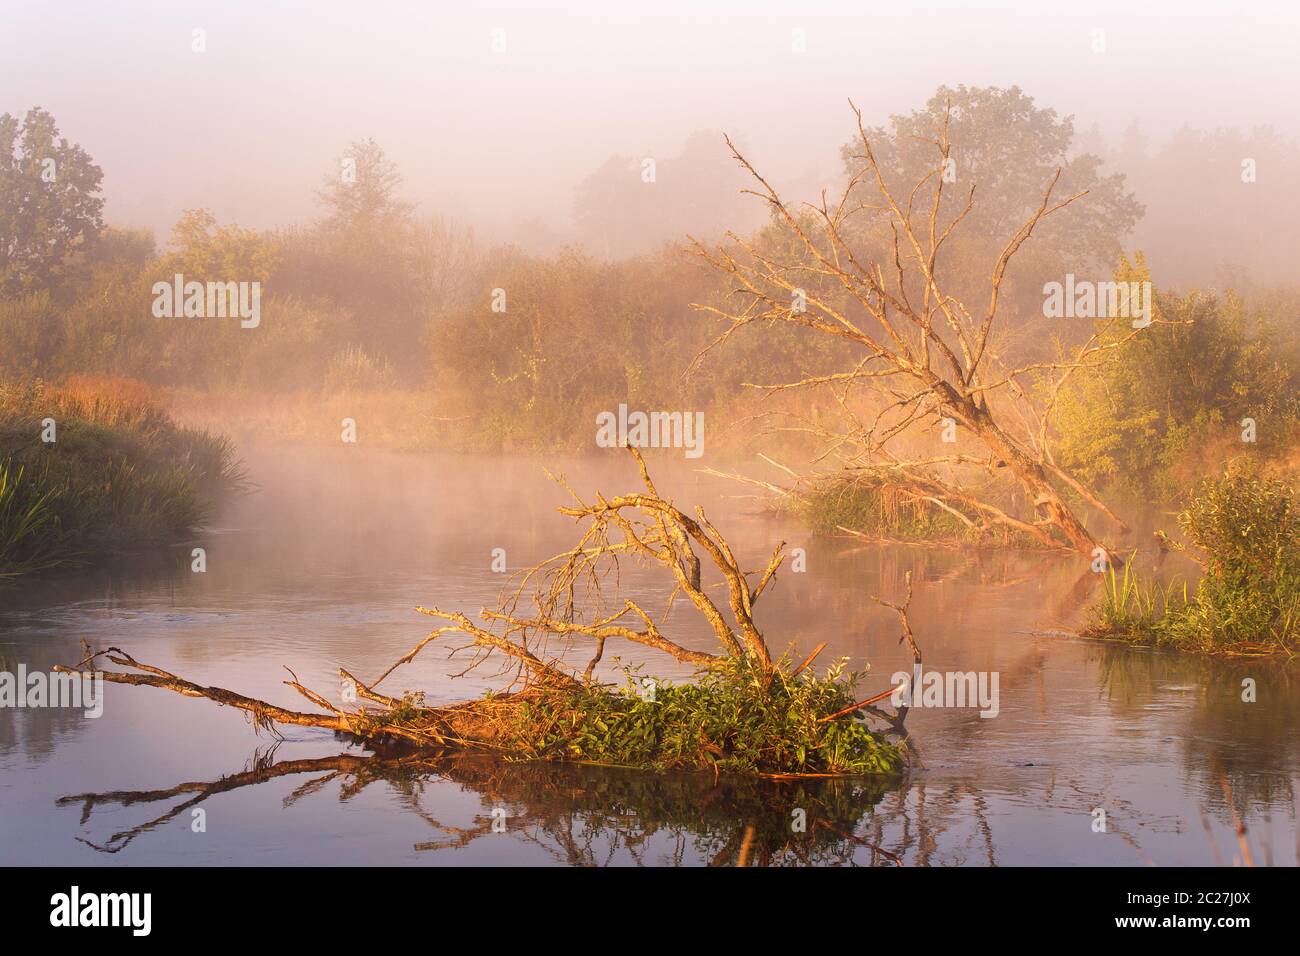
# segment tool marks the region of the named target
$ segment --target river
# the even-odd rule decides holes
[[[892,865],[1234,864],[1248,851],[1255,864],[1296,865],[1300,692],[1286,667],[1249,662],[1211,662],[1081,640],[1074,634],[1098,579],[1074,557],[873,544],[807,534],[794,519],[764,515],[737,484],[702,474],[693,462],[653,462],[661,490],[680,504],[701,504],[749,567],[761,568],[780,539],[806,552],[806,571],[783,571],[759,606],[758,621],[774,650],[803,654],[829,640],[818,666],[844,656],[874,691],[911,666],[893,614],[872,599],[900,600],[908,570],[916,586],[911,617],[928,670],[998,673],[998,714],[986,719],[974,708],[917,708],[907,717],[921,763],[901,779],[785,783],[454,757],[378,756],[327,731],[293,727],[257,734],[242,712],[155,689],[108,685],[102,717],[67,709],[0,709],[0,864],[427,864],[679,865],[757,863]],[[166,553],[9,586],[0,592],[0,658],[33,671],[78,661],[80,641],[123,648],[138,659],[186,677],[302,710],[310,705],[281,682],[290,675],[338,700],[340,665],[364,679],[379,674],[431,629],[416,605],[475,611],[494,602],[509,577],[490,570],[496,548],[512,571],[571,546],[574,523],[554,512],[567,498],[535,461],[260,447],[245,452],[257,491],[229,505],[195,541]],[[386,681],[387,690],[423,689],[430,700],[461,700],[502,684],[484,667],[454,678],[469,660],[435,645]],[[632,464],[612,451],[608,460],[547,462],[582,494],[633,490]],[[616,679],[623,664],[672,680],[687,673],[666,657],[610,645],[604,674]],[[624,569],[622,591],[658,607],[669,595],[661,569]],[[690,646],[709,648],[710,634],[678,604],[668,632]],[[194,546],[206,549],[206,572],[190,570]],[[1255,681],[1256,701],[1242,701],[1244,679]]]

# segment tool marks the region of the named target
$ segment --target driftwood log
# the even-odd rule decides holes
[[[754,608],[771,586],[785,558],[784,542],[778,545],[763,569],[744,571],[730,546],[699,507],[692,517],[660,495],[638,450],[629,448],[644,488],[636,493],[586,503],[560,478],[554,479],[572,495],[575,503],[558,509],[585,526],[577,546],[524,571],[515,589],[494,609],[483,609],[480,616],[496,630],[477,624],[462,612],[420,607],[417,612],[444,621],[372,681],[362,681],[344,668],[338,674],[356,691],[357,705],[349,710],[301,683],[291,669],[285,683],[313,705],[316,711],[295,711],[221,687],[203,685],[136,659],[118,646],[95,652],[83,644],[83,659],[75,665],[54,668],[69,674],[93,669],[108,682],[162,689],[247,711],[256,731],[275,732],[275,724],[311,726],[372,740],[402,740],[423,748],[469,748],[510,751],[512,738],[508,731],[515,717],[551,696],[600,686],[594,672],[610,639],[641,645],[703,670],[742,660],[769,674],[784,666],[791,678],[807,669],[827,645],[823,644],[796,666],[775,660],[754,619]],[[451,634],[470,638],[451,652],[470,651],[475,655],[463,674],[494,658],[504,664],[510,679],[503,693],[443,706],[426,705],[421,694],[388,695],[377,688],[432,643]],[[646,607],[628,598],[613,607],[602,587],[623,559],[663,565],[675,580],[668,607],[683,596],[710,625],[719,646],[712,652],[689,648],[669,637]],[[890,732],[901,732],[905,708],[895,714],[876,707],[889,691],[833,715],[828,720],[861,715],[878,721]],[[592,650],[581,671],[561,658],[581,640]],[[893,606],[903,620],[905,638],[914,649],[904,605]],[[98,669],[103,659],[127,671]],[[706,582],[704,561],[716,582]]]

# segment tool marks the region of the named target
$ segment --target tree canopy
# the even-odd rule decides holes
[[[390,226],[406,217],[412,209],[412,205],[398,197],[397,191],[404,179],[396,165],[373,139],[355,140],[339,158],[336,169],[327,175],[318,194],[326,210],[326,225],[346,229]]]
[[[102,172],[85,150],[60,135],[52,114],[36,106],[21,120],[8,113],[0,115],[0,292],[19,293],[52,286],[59,277],[70,255],[97,239],[103,227],[101,186]]]

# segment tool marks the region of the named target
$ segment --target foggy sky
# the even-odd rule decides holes
[[[373,136],[402,168],[406,195],[424,212],[447,214],[500,239],[531,217],[569,227],[575,185],[612,154],[673,156],[696,128],[732,131],[776,182],[839,177],[838,147],[851,136],[850,95],[873,124],[923,105],[939,84],[1020,86],[1038,101],[1114,137],[1136,119],[1148,136],[1163,137],[1185,123],[1204,129],[1270,124],[1292,138],[1300,125],[1299,4],[1195,2],[834,2],[631,2],[505,3],[263,2],[47,3],[0,0],[0,112],[20,113],[37,104],[53,113],[64,136],[84,146],[103,169],[108,223],[151,228],[163,239],[182,210],[206,205],[221,221],[261,228],[312,220],[317,186],[352,139]],[[191,51],[193,29],[206,29],[206,53]],[[1106,30],[1106,53],[1092,52],[1094,29]],[[806,30],[807,52],[791,51],[795,29]],[[505,30],[506,52],[492,52],[492,30]]]

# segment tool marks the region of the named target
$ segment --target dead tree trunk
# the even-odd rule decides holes
[[[995,424],[985,408],[972,408],[969,412],[972,420],[969,424],[991,452],[1005,462],[1027,492],[1046,523],[1059,529],[1074,550],[1090,554],[1098,546],[1097,542],[1062,499],[1048,477],[1042,464],[1027,454]]]
[[[974,205],[973,186],[962,210],[949,222],[940,222],[945,168],[949,155],[947,120],[936,137],[936,166],[900,200],[886,184],[855,106],[862,153],[860,171],[851,177],[837,205],[810,206],[797,215],[727,139],[733,155],[759,186],[749,192],[769,204],[780,239],[748,241],[731,234],[732,245],[711,249],[696,241],[696,253],[735,283],[723,305],[696,304],[696,308],[724,320],[727,328],[698,355],[694,366],[737,331],[756,322],[784,322],[858,346],[863,355],[850,370],[788,382],[751,385],[769,394],[795,389],[829,389],[842,429],[801,421],[799,430],[816,434],[852,474],[875,471],[974,526],[1003,525],[1052,546],[1090,553],[1099,545],[1054,482],[1096,508],[1126,531],[1122,521],[1089,489],[1054,463],[1048,448],[1055,397],[1073,371],[1103,362],[1141,330],[1118,327],[1115,316],[1072,355],[1057,361],[1010,368],[996,354],[992,337],[998,325],[999,293],[1009,265],[1040,221],[1079,200],[1084,193],[1053,201],[1061,170],[1046,187],[1040,206],[1014,234],[992,267],[988,307],[981,314],[944,292],[938,272],[943,246]],[[1033,503],[1033,514],[1016,515],[944,476],[942,468],[1007,468]],[[967,426],[987,453],[924,455],[898,448],[901,441],[950,418]],[[876,258],[848,236],[848,223],[865,214],[892,249]],[[870,204],[856,199],[864,184],[880,201]],[[915,202],[928,186],[930,202]]]

